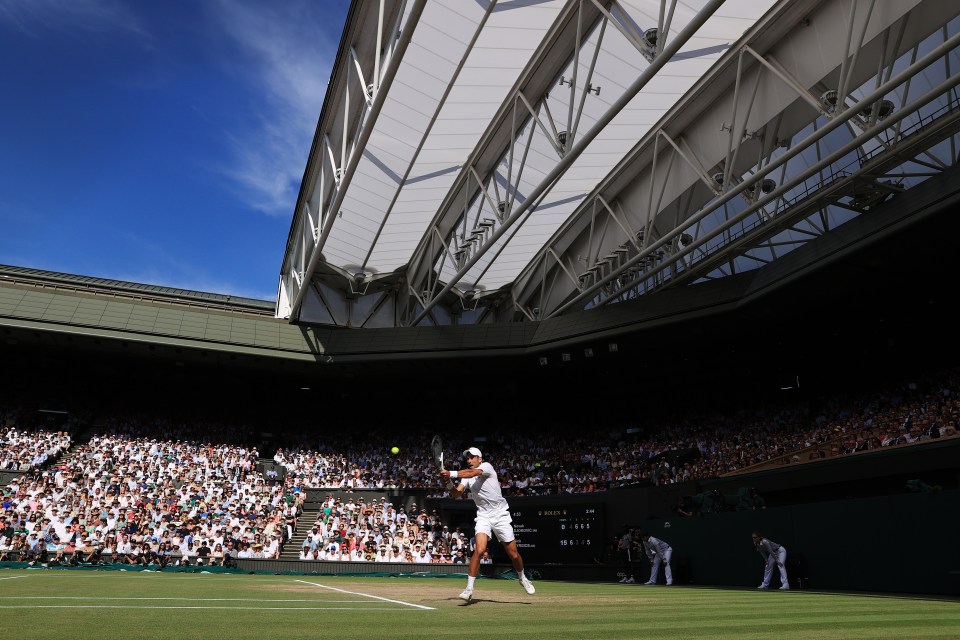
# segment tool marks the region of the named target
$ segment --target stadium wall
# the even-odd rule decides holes
[[[673,560],[677,584],[757,586],[763,574],[763,560],[753,547],[750,534],[754,529],[787,548],[791,586],[797,588],[957,595],[960,591],[960,549],[952,542],[960,528],[960,491],[904,494],[868,498],[839,500],[754,511],[724,513],[708,518],[649,521],[643,524],[652,535],[667,540],[674,550]],[[779,577],[775,571],[771,586],[778,587]]]
[[[594,564],[570,564],[557,557],[555,562],[527,562],[538,579],[586,581],[615,581],[624,575],[624,563],[612,552],[614,535],[621,533],[625,517],[629,526],[642,528],[667,541],[674,548],[673,563],[676,585],[757,586],[763,573],[763,561],[753,547],[749,534],[756,529],[787,548],[791,587],[797,589],[841,590],[954,595],[960,591],[960,550],[948,542],[960,528],[960,489],[855,498],[838,498],[836,494],[821,494],[818,501],[751,511],[732,511],[687,518],[638,518],[638,511],[657,488],[627,488],[602,495],[562,496],[511,499],[512,505],[563,506],[603,500],[607,510],[607,547],[598,550]],[[252,560],[239,562],[241,570],[336,575],[369,573],[399,575],[425,573],[440,575],[464,573],[460,565],[369,564]],[[444,500],[441,509],[445,522],[455,523],[473,515],[467,502]],[[495,577],[511,569],[505,558],[495,556],[496,564],[484,568],[484,575]],[[638,564],[637,579],[649,577],[649,564],[644,560]],[[674,485],[688,490],[696,485]]]

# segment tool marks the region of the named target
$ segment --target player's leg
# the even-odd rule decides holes
[[[510,542],[503,542],[502,544],[518,576],[524,575],[524,569],[522,556],[520,554],[515,540],[511,540]]]
[[[668,549],[664,555],[664,566],[666,582],[666,585],[669,586],[673,584],[673,577],[671,565],[672,549]]]
[[[768,589],[769,585],[772,575],[773,568],[776,563],[776,559],[772,554],[766,559],[763,578],[763,582],[759,587],[759,589]]]
[[[484,553],[487,549],[489,541],[489,534],[477,531],[475,536],[476,542],[473,554],[470,559],[468,575],[474,578],[479,574],[480,560]]]
[[[630,549],[621,549],[619,552],[624,564],[624,575],[619,582],[622,583],[626,583],[632,577],[631,554]]]
[[[650,585],[656,584],[659,577],[659,571],[661,563],[661,558],[659,554],[655,554],[651,561],[651,571],[649,579],[645,584]]]
[[[491,532],[490,524],[486,521],[478,517],[476,521],[475,536],[475,547],[469,563],[467,587],[459,594],[460,598],[467,601],[471,600],[477,575],[479,574],[480,560],[487,548]]]
[[[778,553],[778,557],[777,562],[779,569],[781,580],[781,590],[790,590],[786,566],[786,548],[781,547]]]
[[[525,573],[523,560],[516,543],[514,532],[512,526],[512,520],[508,511],[507,511],[493,523],[493,530],[499,540],[503,546],[519,578],[521,585],[528,594],[533,595],[536,591],[534,586]]]
[[[520,554],[515,540],[502,543],[505,550],[519,578],[520,583],[528,594],[533,595],[535,592],[535,588],[531,581],[526,576],[522,557]]]

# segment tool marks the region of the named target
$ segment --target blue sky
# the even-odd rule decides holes
[[[0,0],[0,263],[71,273],[260,298],[273,299],[292,213],[349,4],[349,0],[202,0]]]

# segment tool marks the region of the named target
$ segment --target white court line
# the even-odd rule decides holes
[[[0,605],[0,610],[7,609],[136,609],[153,610],[164,609],[187,610],[217,610],[250,611],[309,611],[332,610],[359,611],[358,607],[240,607],[218,606],[146,606],[124,605]],[[380,607],[363,607],[363,611],[373,610],[394,611],[407,611],[409,609]]]
[[[432,607],[399,601],[363,593],[353,592],[303,580],[294,580],[297,582],[331,590],[350,595],[357,595],[406,606],[427,610],[434,610],[434,608]]]
[[[285,603],[290,602],[326,604],[331,603],[339,604],[350,603],[366,603],[370,600],[323,600],[301,599],[282,599],[226,598],[199,598],[177,597],[111,597],[89,596],[0,596],[0,600],[86,600],[109,601],[178,601],[201,602],[245,602],[268,603]]]
[[[24,578],[28,577],[30,576],[25,575],[21,575],[19,576],[12,576],[0,578],[0,580],[8,580]]]

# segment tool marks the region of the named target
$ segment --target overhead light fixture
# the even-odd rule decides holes
[[[658,29],[656,28],[652,28],[644,31],[639,49],[644,58],[646,58],[648,62],[653,62],[658,53],[657,48],[657,43],[659,38]]]
[[[874,103],[862,109],[859,113],[861,117],[868,120],[876,113],[878,120],[882,120],[890,116],[896,108],[892,101],[884,99]]]
[[[368,274],[364,271],[357,271],[352,274],[352,277],[349,283],[349,293],[352,295],[365,295],[371,284],[367,279]]]
[[[465,311],[472,311],[477,308],[479,301],[476,295],[478,290],[470,288],[462,293],[461,303]]]
[[[894,104],[892,101],[884,99],[878,103],[878,119],[882,120],[886,118],[892,114],[895,108]]]
[[[837,106],[838,98],[838,92],[835,90],[828,90],[820,96],[820,103],[829,114],[834,112]]]
[[[658,39],[658,28],[650,28],[645,31],[643,35],[644,41],[652,48],[656,47]]]

